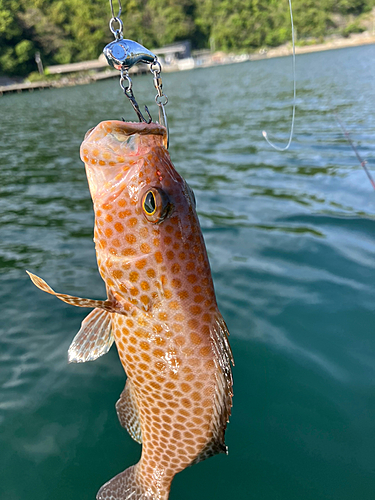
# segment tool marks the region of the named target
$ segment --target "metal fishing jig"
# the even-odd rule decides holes
[[[148,116],[147,121],[140,110],[132,89],[132,81],[129,76],[129,70],[138,63],[145,63],[150,64],[150,70],[153,75],[153,81],[157,94],[154,99],[159,108],[159,123],[167,128],[167,148],[169,145],[169,131],[165,107],[168,102],[168,98],[163,92],[162,87],[161,70],[161,66],[156,55],[140,44],[132,40],[123,38],[123,24],[120,18],[122,10],[121,1],[118,0],[119,11],[116,17],[115,15],[112,0],[109,0],[112,16],[109,25],[110,29],[116,39],[107,45],[103,50],[105,56],[109,65],[120,71],[120,85],[125,94],[137,115],[140,122],[151,123],[152,118],[146,105],[145,110]]]

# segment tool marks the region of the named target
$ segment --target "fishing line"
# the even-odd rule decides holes
[[[367,162],[366,160],[363,160],[358,151],[351,138],[349,133],[344,126],[337,113],[333,113],[337,121],[340,126],[345,137],[349,143],[353,150],[357,158],[365,172],[370,181],[372,186],[375,191],[375,183],[371,175],[371,174],[366,166]]]
[[[268,138],[266,130],[261,131],[263,136],[269,145],[273,148],[278,151],[283,151],[287,150],[290,146],[292,140],[294,128],[295,115],[296,101],[296,82],[295,59],[295,43],[294,28],[292,8],[291,0],[289,0],[290,16],[291,20],[292,36],[293,54],[292,56],[293,76],[293,104],[292,121],[289,139],[287,145],[282,148],[273,144]]]

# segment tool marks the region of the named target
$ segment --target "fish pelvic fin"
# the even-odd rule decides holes
[[[96,500],[168,500],[169,494],[169,489],[164,491],[157,490],[153,491],[149,488],[142,486],[137,474],[137,464],[127,469],[123,472],[117,475],[101,487],[96,496]]]
[[[111,313],[102,309],[94,308],[83,321],[80,329],[74,338],[68,350],[68,358],[69,362],[82,363],[80,362],[92,361],[107,353],[111,347],[114,341],[112,330]]]
[[[139,413],[134,391],[133,384],[130,379],[127,379],[124,390],[121,394],[119,399],[116,404],[116,410],[120,423],[129,433],[132,438],[138,443],[142,444],[142,437],[140,420]]]
[[[64,302],[78,307],[97,308],[103,309],[110,312],[119,312],[114,306],[111,301],[105,300],[107,301],[82,298],[55,292],[44,280],[28,271],[26,271],[33,283],[40,289],[45,292],[55,296],[59,299]]]

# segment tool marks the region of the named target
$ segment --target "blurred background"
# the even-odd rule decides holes
[[[130,0],[122,4],[122,19],[124,23],[124,37],[136,40],[150,49],[188,40],[193,50],[234,51],[238,54],[265,51],[291,41],[290,17],[288,1],[265,0]],[[43,66],[58,65],[96,59],[113,37],[108,28],[110,9],[108,0],[2,0],[0,7],[0,76],[24,77],[28,75],[34,81],[40,78],[34,54],[39,53]],[[323,42],[326,37],[333,39],[363,33],[375,37],[375,0],[293,0],[293,11],[297,46],[303,46]],[[118,2],[114,0],[114,13],[118,13]]]
[[[295,134],[290,150],[281,153],[270,148],[261,135],[264,128],[276,145],[285,146],[289,135],[293,84],[291,57],[267,58],[272,47],[291,39],[287,2],[130,2],[124,5],[125,36],[155,47],[188,39],[193,49],[254,54],[265,46],[266,58],[163,74],[163,88],[169,99],[170,155],[176,167],[194,189],[199,217],[208,249],[219,306],[229,328],[236,365],[234,369],[234,407],[226,438],[230,456],[217,456],[179,473],[173,483],[170,499],[302,500],[373,500],[375,489],[375,351],[374,328],[375,290],[375,192],[335,118],[337,112],[371,171],[375,171],[375,44],[297,55],[297,104]],[[67,365],[67,350],[87,311],[71,307],[36,289],[27,277],[26,269],[43,277],[54,289],[75,295],[104,299],[104,286],[97,270],[93,239],[94,216],[79,148],[85,132],[103,119],[136,119],[115,78],[92,84],[0,95],[0,498],[6,500],[93,500],[100,485],[138,460],[141,449],[119,425],[114,407],[126,379],[115,349],[93,363]],[[0,64],[3,75],[23,77],[33,71],[35,49],[47,65],[59,64],[97,58],[105,43],[111,40],[107,24],[110,16],[107,2],[56,1],[4,2],[0,4]],[[372,2],[311,2],[299,0],[294,5],[298,40],[329,35],[342,22],[356,24],[371,13]],[[149,105],[152,116],[157,117],[151,74],[135,76],[133,83],[139,105]],[[23,40],[32,48],[23,62],[17,59]]]

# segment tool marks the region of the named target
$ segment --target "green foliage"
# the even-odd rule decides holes
[[[364,28],[360,26],[357,22],[355,22],[346,26],[342,31],[342,36],[347,37],[352,33],[360,33],[364,31]]]
[[[123,5],[124,37],[136,40],[150,48],[172,43],[184,39],[191,39],[194,48],[214,47],[218,50],[250,51],[266,46],[276,46],[291,40],[291,33],[288,0],[127,0]],[[105,44],[113,39],[109,29],[110,10],[107,0],[0,0],[0,73],[24,75],[36,70],[35,52],[40,51],[44,66],[98,58]],[[348,16],[347,26],[342,32],[345,36],[362,29],[353,17],[369,11],[375,6],[375,0],[293,0],[295,26],[299,41],[308,38],[318,38],[335,29],[332,15]]]

